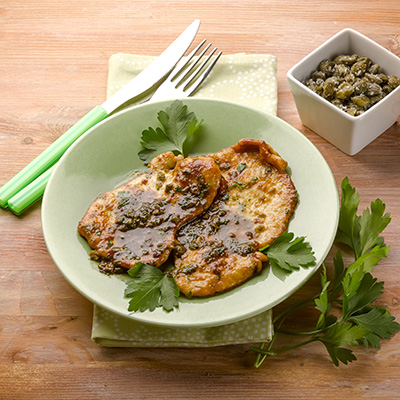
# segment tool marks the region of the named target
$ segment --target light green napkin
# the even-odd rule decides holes
[[[204,347],[270,341],[273,333],[272,314],[271,309],[252,318],[222,326],[207,328],[169,328],[144,324],[119,316],[95,305],[94,312],[92,334],[92,340],[101,345],[113,347]],[[222,56],[207,79],[193,97],[214,98],[235,101],[276,115],[277,103],[276,56],[261,54],[237,54]],[[107,87],[107,97],[111,96],[153,61],[154,57],[118,53],[112,56],[109,61],[109,71]]]

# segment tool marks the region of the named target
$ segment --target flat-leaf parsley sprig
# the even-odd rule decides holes
[[[278,268],[288,274],[300,269],[300,267],[305,268],[315,265],[315,257],[311,245],[305,241],[305,237],[298,237],[294,238],[294,234],[291,232],[285,231],[271,244],[260,249],[268,258],[269,264],[273,270]]]
[[[153,311],[160,306],[164,311],[169,312],[179,307],[178,299],[180,292],[175,280],[171,278],[161,270],[153,266],[138,262],[135,267],[128,270],[128,274],[133,278],[128,281],[125,291],[125,297],[130,298],[128,311],[140,312],[147,311]]]
[[[142,132],[141,140],[141,144],[143,148],[138,154],[141,160],[147,164],[155,157],[160,154],[171,151],[176,155],[180,154],[187,156],[185,148],[189,140],[202,124],[202,121],[198,122],[197,118],[193,112],[188,112],[187,106],[177,99],[164,111],[159,111],[157,117],[163,128],[158,127],[155,129],[150,127]]]
[[[321,289],[320,293],[288,308],[274,318],[275,333],[267,348],[264,343],[251,349],[258,353],[255,366],[259,367],[267,356],[273,356],[305,345],[312,342],[319,342],[324,345],[333,362],[337,367],[340,363],[347,364],[357,359],[349,347],[361,345],[368,347],[379,348],[381,344],[381,339],[388,339],[400,330],[400,326],[386,308],[372,304],[382,295],[384,288],[384,282],[379,282],[371,274],[373,268],[382,258],[387,256],[390,248],[384,244],[384,239],[380,235],[390,221],[390,214],[385,212],[385,206],[379,198],[371,204],[370,209],[366,209],[361,215],[357,215],[359,204],[359,196],[355,189],[350,185],[348,178],[344,178],[341,185],[341,204],[338,230],[335,241],[349,247],[354,255],[354,262],[345,268],[341,252],[339,249],[333,261],[334,267],[334,273],[332,281],[328,281],[326,268],[323,264],[321,278]],[[281,328],[288,316],[312,303],[320,313],[316,322],[314,330],[306,332],[291,332]],[[278,334],[294,335],[305,339],[294,345],[276,350],[273,346]]]

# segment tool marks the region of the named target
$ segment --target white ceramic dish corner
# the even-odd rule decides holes
[[[373,62],[379,64],[385,74],[400,76],[400,58],[367,37],[352,29],[344,29],[332,37],[304,58],[290,69],[287,74],[288,82],[302,123],[309,128],[344,152],[350,155],[355,155],[395,123],[400,113],[400,87],[396,88],[387,96],[363,114],[357,117],[349,115],[309,89],[303,82],[308,79],[312,71],[316,70],[322,60],[331,59],[340,54],[356,54],[369,57]]]

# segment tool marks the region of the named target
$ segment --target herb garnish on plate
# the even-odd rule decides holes
[[[147,164],[158,155],[167,152],[171,151],[176,155],[181,154],[186,156],[186,146],[190,137],[200,128],[202,121],[198,122],[197,118],[193,112],[188,112],[187,107],[181,101],[176,100],[164,111],[159,111],[157,117],[163,128],[158,127],[155,129],[150,127],[142,132],[141,141],[143,148],[138,154],[141,160]]]
[[[179,307],[178,299],[179,295],[179,289],[174,279],[169,277],[162,271],[156,267],[139,262],[136,266],[128,270],[128,274],[133,278],[127,282],[127,287],[125,290],[125,297],[130,298],[128,311],[154,311],[157,307],[162,307],[164,311],[168,312],[172,311],[175,307]]]

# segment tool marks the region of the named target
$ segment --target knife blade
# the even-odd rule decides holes
[[[61,136],[37,157],[0,188],[0,207],[5,208],[9,207],[14,213],[18,214],[22,212],[29,204],[24,204],[24,196],[19,197],[17,206],[8,204],[9,200],[33,181],[54,165],[66,150],[83,134],[89,129],[106,118],[113,112],[129,100],[136,97],[150,89],[170,73],[173,68],[182,57],[193,41],[196,35],[200,25],[200,21],[196,19],[170,46],[145,69],[120,90],[101,105],[97,105]],[[42,190],[35,194],[35,198],[29,198],[31,203],[38,199],[43,193],[47,181],[43,180],[42,186]]]

